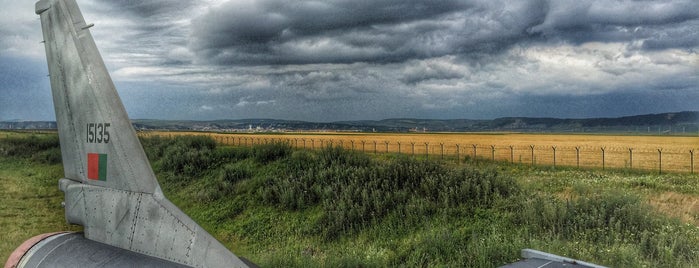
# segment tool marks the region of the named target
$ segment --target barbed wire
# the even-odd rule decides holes
[[[450,158],[458,161],[475,160],[508,161],[506,162],[540,165],[590,167],[613,168],[622,168],[664,171],[687,172],[694,173],[694,155],[697,148],[665,148],[661,146],[644,145],[612,146],[602,144],[598,145],[584,144],[580,145],[538,144],[530,144],[526,145],[501,143],[497,144],[440,142],[431,141],[427,142],[417,139],[409,141],[394,141],[379,139],[353,139],[313,138],[259,137],[224,134],[205,133],[199,134],[187,133],[186,135],[201,135],[212,136],[217,143],[235,146],[249,146],[282,142],[297,148],[310,149],[318,149],[326,147],[341,147],[350,150],[376,154],[383,153],[393,153],[414,156],[425,157]],[[142,136],[161,136],[145,132],[138,132]],[[164,136],[171,138],[182,133],[171,133]]]

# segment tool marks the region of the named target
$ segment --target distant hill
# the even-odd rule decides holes
[[[14,129],[18,130],[27,129],[33,130],[56,129],[57,127],[55,121],[30,121],[14,120],[9,121],[0,121],[0,129]]]
[[[204,121],[162,120],[153,120],[147,119],[133,120],[134,127],[139,130],[182,130],[251,132],[316,131],[393,132],[461,132],[505,131],[526,132],[620,132],[643,133],[699,133],[699,112],[695,111],[642,115],[612,118],[567,119],[549,118],[510,117],[487,120],[452,119],[447,120],[433,119],[417,119],[407,118],[376,120],[343,121],[324,123],[287,120],[262,119],[222,120]],[[0,129],[56,129],[56,122],[13,121],[0,122]]]

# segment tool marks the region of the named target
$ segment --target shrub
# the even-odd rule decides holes
[[[157,177],[159,181],[164,186],[163,188],[164,190],[181,187],[187,183],[191,182],[192,178],[191,176],[181,175],[183,174],[177,174],[173,172],[159,172]]]
[[[6,156],[29,157],[46,150],[60,148],[60,143],[57,135],[47,135],[43,136],[31,135],[27,137],[16,137],[12,136],[4,139],[0,139],[0,153]]]
[[[273,143],[258,145],[254,146],[253,150],[253,156],[256,161],[264,164],[272,162],[286,157],[290,155],[292,151],[292,148],[290,144],[283,142],[273,142]]]
[[[166,148],[173,143],[173,139],[166,138],[162,138],[159,136],[153,136],[151,137],[139,137],[140,142],[148,158],[153,161],[160,159],[163,155]]]
[[[173,172],[191,176],[197,175],[207,170],[218,163],[213,152],[216,146],[215,142],[212,138],[204,136],[181,136],[174,139],[168,147],[164,149],[162,158],[159,160],[160,166],[163,170],[168,170]]]
[[[643,254],[661,262],[670,263],[685,261],[689,262],[696,261],[699,254],[699,235],[696,228],[683,225],[676,221],[668,219],[656,214],[652,208],[637,196],[622,192],[612,191],[592,195],[562,202],[554,197],[536,196],[528,198],[514,211],[515,223],[527,226],[536,233],[552,235],[557,238],[568,240],[583,240],[596,245],[605,246],[619,244],[631,244],[638,248]]]
[[[305,152],[295,152],[268,175],[266,180],[267,184],[264,188],[257,190],[259,201],[287,209],[298,210],[320,204],[324,214],[318,221],[316,230],[321,230],[326,238],[333,238],[341,234],[361,229],[371,223],[379,221],[391,213],[400,212],[407,217],[415,214],[411,211],[421,211],[421,217],[432,215],[439,209],[453,209],[459,207],[489,207],[496,199],[517,193],[518,188],[514,180],[500,176],[495,170],[480,171],[473,169],[452,171],[432,161],[421,161],[406,157],[374,161],[366,155],[348,151],[338,147],[326,147],[315,155]],[[420,222],[417,215],[409,221]]]
[[[50,148],[35,154],[32,158],[33,160],[41,163],[50,164],[58,164],[62,163],[62,156],[61,149],[59,148]]]
[[[214,158],[223,163],[228,163],[242,161],[251,157],[252,153],[252,149],[248,147],[220,147],[213,151],[214,154]]]
[[[360,167],[367,167],[370,163],[370,158],[365,154],[346,150],[341,147],[337,147],[327,146],[320,151],[318,160],[320,165],[325,167],[329,167],[335,165],[351,166]]]
[[[252,177],[254,172],[254,168],[248,163],[250,162],[240,162],[232,164],[228,164],[223,167],[220,172],[220,179],[229,183],[235,183],[242,180],[248,179]]]

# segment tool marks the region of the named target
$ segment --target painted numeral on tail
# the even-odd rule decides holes
[[[87,126],[87,134],[86,132],[87,143],[109,143],[110,137],[109,129],[111,125],[110,123],[88,123]]]

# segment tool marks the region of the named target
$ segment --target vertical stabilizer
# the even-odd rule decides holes
[[[42,0],[36,3],[36,13],[40,15],[45,45],[65,173],[65,178],[60,180],[59,187],[65,194],[66,219],[72,223],[83,225],[86,238],[109,245],[146,255],[193,267],[245,267],[244,263],[164,197],[143,150],[90,33],[91,24],[86,24],[75,0]]]
[[[74,0],[59,1],[55,0],[42,0],[37,3],[37,13],[40,13],[44,37],[57,123],[61,143],[65,177],[74,181],[134,192],[153,193],[158,184],[143,150],[90,33],[89,26],[85,22]]]

